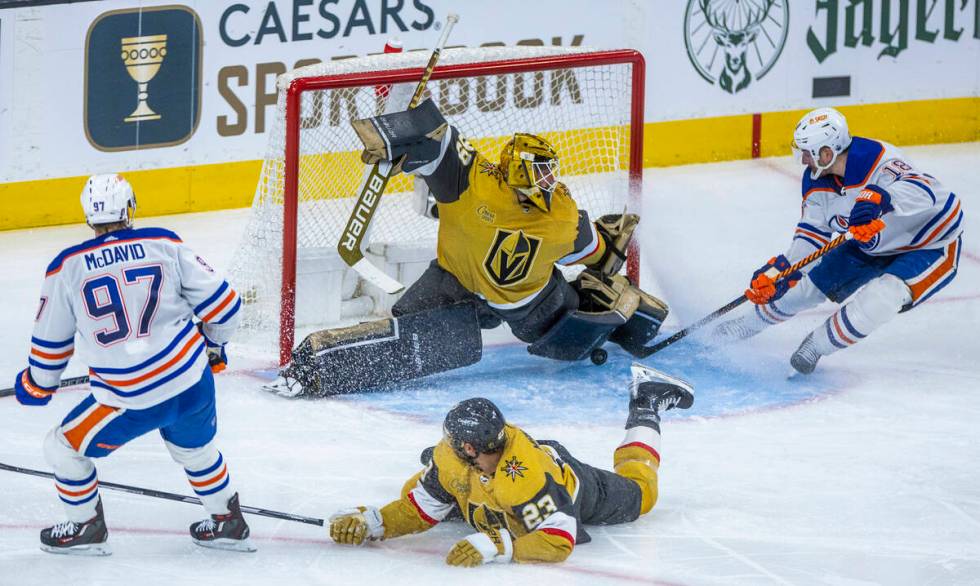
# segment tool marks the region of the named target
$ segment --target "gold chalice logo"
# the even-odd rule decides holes
[[[162,116],[153,111],[147,104],[148,94],[148,83],[157,73],[166,55],[166,49],[167,35],[152,35],[121,39],[121,57],[131,78],[138,83],[138,104],[136,108],[129,116],[125,118],[125,122],[132,122],[154,120],[160,119]]]

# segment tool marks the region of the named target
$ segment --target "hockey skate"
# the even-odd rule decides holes
[[[192,540],[198,545],[211,548],[247,552],[255,552],[256,548],[251,544],[249,538],[250,530],[241,513],[238,494],[236,493],[228,500],[229,513],[222,515],[213,515],[209,518],[191,525],[190,530]]]
[[[659,432],[660,413],[673,408],[684,409],[690,408],[694,401],[693,386],[684,380],[667,375],[652,368],[634,362],[631,367],[632,379],[630,386],[630,395],[629,414],[626,425],[627,429],[638,426],[644,426],[652,428]]]
[[[299,397],[303,395],[305,390],[301,382],[297,379],[289,376],[286,371],[282,371],[275,381],[262,385],[262,389],[282,397],[291,398]]]
[[[76,555],[97,556],[106,556],[111,554],[111,550],[107,543],[108,533],[104,518],[101,498],[96,506],[96,516],[89,520],[82,523],[67,521],[42,530],[40,536],[42,550],[50,553]]]
[[[790,358],[790,364],[796,372],[807,375],[812,373],[822,355],[817,349],[811,332],[802,342],[798,348]]]

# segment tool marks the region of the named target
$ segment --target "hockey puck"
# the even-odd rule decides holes
[[[590,358],[591,362],[596,365],[601,365],[605,363],[608,359],[608,355],[607,351],[601,348],[596,348],[591,351]]]

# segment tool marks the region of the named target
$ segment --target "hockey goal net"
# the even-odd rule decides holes
[[[394,299],[361,280],[341,262],[335,248],[359,192],[366,167],[359,159],[360,145],[349,121],[385,112],[386,102],[412,93],[429,56],[428,50],[332,61],[298,69],[279,77],[277,114],[247,227],[232,264],[231,279],[242,297],[244,314],[239,340],[267,350],[277,349],[280,363],[287,362],[298,330],[315,329],[386,313]],[[445,49],[426,90],[449,121],[491,160],[497,160],[502,146],[516,131],[540,134],[555,144],[560,157],[562,178],[578,204],[594,218],[607,213],[621,213],[638,195],[642,172],[644,61],[639,52],[517,46]],[[425,190],[409,175],[399,175],[391,180],[364,241],[366,256],[408,287],[435,255],[437,221],[418,213]],[[635,278],[638,266],[634,253],[629,270]]]

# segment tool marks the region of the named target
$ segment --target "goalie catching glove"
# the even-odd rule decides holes
[[[367,506],[361,506],[339,511],[329,518],[330,526],[330,536],[336,543],[348,545],[361,545],[366,541],[374,541],[382,539],[384,535],[383,519],[378,508]]]
[[[365,148],[361,155],[362,162],[372,164],[387,161],[396,164],[390,175],[403,171],[411,172],[437,159],[440,153],[442,140],[448,128],[448,123],[431,99],[427,99],[417,107],[405,111],[352,121],[352,126]]]
[[[595,223],[596,229],[605,243],[605,252],[602,257],[593,267],[603,274],[609,276],[617,274],[626,260],[629,247],[635,230],[639,221],[639,216],[635,214],[608,214],[600,217]]]

